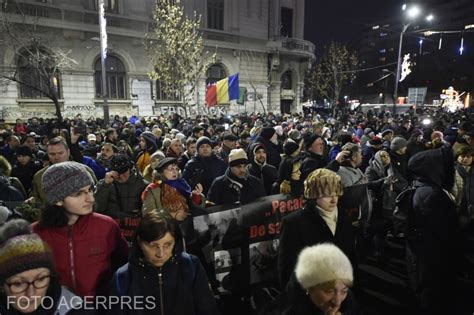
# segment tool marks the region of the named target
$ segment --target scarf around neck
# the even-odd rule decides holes
[[[164,183],[174,188],[181,194],[185,197],[190,197],[191,193],[192,193],[192,189],[186,181],[182,178],[179,178],[175,180],[165,180]]]

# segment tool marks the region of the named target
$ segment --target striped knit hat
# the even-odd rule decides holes
[[[40,237],[36,234],[32,233],[29,223],[21,219],[17,219],[8,222],[0,228],[0,282],[3,282],[10,277],[16,274],[33,269],[44,268],[54,271],[54,267],[52,253],[46,243],[42,241]]]
[[[53,205],[74,193],[87,186],[94,184],[94,181],[84,165],[76,162],[61,162],[63,163],[58,163],[51,166],[46,170],[42,177],[42,184],[46,196],[46,200],[48,203]]]

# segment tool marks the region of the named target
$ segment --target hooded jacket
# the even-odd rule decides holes
[[[248,166],[249,173],[262,181],[264,185],[267,196],[272,194],[272,188],[274,184],[278,179],[278,170],[273,166],[265,162],[263,165],[259,163],[255,160],[255,151],[260,147],[266,148],[262,144],[258,143],[253,143],[248,147],[247,154],[250,163]]]
[[[278,146],[273,143],[269,140],[262,137],[263,136],[258,136],[255,140],[254,142],[263,144],[265,147],[267,155],[267,163],[277,168],[279,167],[281,160],[280,152],[279,151]]]
[[[460,252],[456,208],[453,200],[448,192],[454,184],[454,159],[451,147],[444,146],[438,149],[424,151],[413,156],[408,163],[408,169],[414,175],[416,188],[413,198],[413,208],[414,212],[407,236],[409,247],[417,262],[416,282],[422,297],[422,308],[426,309],[430,314],[442,314],[453,313],[450,292],[446,291],[446,287],[455,287],[455,282]]]
[[[219,312],[204,269],[197,257],[184,253],[176,246],[172,257],[161,267],[152,266],[145,259],[143,253],[137,244],[133,244],[131,254],[127,264],[120,268],[115,274],[113,280],[112,296],[145,297],[145,302],[154,307],[145,307],[134,309],[118,306],[112,314],[126,315],[217,315]]]

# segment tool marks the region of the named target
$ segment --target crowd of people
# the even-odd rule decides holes
[[[280,295],[256,311],[265,314],[362,314],[365,307],[356,300],[362,285],[358,283],[358,265],[372,255],[382,267],[387,260],[387,236],[406,240],[406,266],[411,290],[416,297],[416,309],[419,314],[471,314],[470,301],[458,300],[458,278],[474,281],[474,266],[471,259],[474,234],[474,112],[469,109],[449,114],[439,109],[412,108],[404,114],[395,116],[385,111],[344,111],[333,117],[326,113],[248,115],[183,118],[176,114],[151,118],[115,117],[107,124],[99,119],[77,117],[62,121],[32,117],[27,123],[18,118],[15,124],[0,123],[0,199],[6,207],[0,207],[0,276],[3,288],[0,306],[1,314],[95,314],[233,314],[234,309],[220,300],[193,236],[193,217],[204,214],[212,205],[247,204],[266,196],[284,194],[305,198],[305,207],[282,218],[277,262]],[[11,205],[23,203],[40,208],[39,220],[29,225]],[[119,224],[129,218],[139,218],[132,237],[125,238]],[[116,297],[115,303],[97,305],[98,297]],[[247,298],[244,294],[237,299],[244,304]],[[356,192],[356,200],[346,200]],[[41,303],[47,297],[52,305]]]

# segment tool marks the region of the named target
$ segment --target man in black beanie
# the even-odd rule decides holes
[[[277,135],[275,129],[272,127],[264,127],[261,131],[259,135],[254,142],[263,144],[265,146],[267,154],[267,163],[277,168],[278,168],[281,161],[280,153],[282,152],[282,149],[278,147]]]

